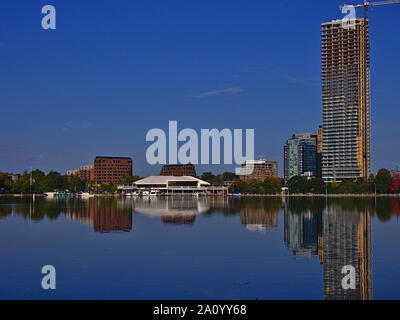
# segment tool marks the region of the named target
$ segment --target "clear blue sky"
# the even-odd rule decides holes
[[[338,8],[342,1],[330,0],[265,1],[233,0],[174,1],[160,0],[137,1],[127,0],[80,1],[76,0],[1,0],[0,5],[0,171],[20,172],[31,167],[46,171],[53,169],[63,172],[89,162],[97,155],[131,156],[134,160],[134,173],[142,175],[158,174],[159,168],[146,164],[145,152],[149,144],[145,139],[146,132],[153,127],[167,129],[169,120],[178,120],[179,129],[187,128],[255,128],[256,155],[265,155],[268,159],[279,161],[279,171],[282,172],[283,146],[287,138],[295,132],[314,131],[321,122],[320,55],[320,23],[344,17]],[[400,84],[398,76],[400,72],[400,42],[398,22],[400,15],[400,5],[389,5],[371,9],[372,135],[372,154],[373,172],[382,167],[393,168],[400,160]],[[41,28],[41,7],[46,4],[55,5],[57,12],[57,30],[46,31]],[[234,167],[199,167],[199,173],[205,170],[220,172]]]

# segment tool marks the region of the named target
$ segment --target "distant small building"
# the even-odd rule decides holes
[[[313,172],[311,171],[307,171],[303,173],[300,175],[303,177],[311,178],[315,177]]]
[[[278,163],[274,161],[269,161],[265,158],[261,158],[260,160],[248,160],[242,165],[241,170],[240,179],[245,181],[251,179],[255,179],[261,181],[265,180],[268,177],[278,177]]]
[[[76,177],[80,179],[80,180],[89,181],[94,181],[94,165],[92,164],[86,164],[88,165],[83,165],[76,169],[70,170],[68,170],[66,174],[67,176],[67,178]]]
[[[84,165],[79,168],[78,173],[78,177],[82,180],[90,181],[94,181],[94,175],[95,177],[94,170],[94,164],[87,164],[89,165]]]
[[[78,170],[80,169],[75,169],[71,170],[68,170],[66,173],[67,178],[69,179],[73,177],[77,177],[78,175]]]
[[[19,176],[18,174],[9,174],[10,179],[14,182],[18,180]]]
[[[164,165],[161,170],[160,175],[161,176],[188,176],[197,177],[195,167],[193,164],[176,164],[174,165]]]

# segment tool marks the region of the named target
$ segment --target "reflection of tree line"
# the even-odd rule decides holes
[[[158,200],[159,209],[178,211],[178,215],[161,215],[161,222],[173,224],[194,224],[196,215],[190,212],[198,211],[200,200],[204,215],[222,214],[227,216],[239,215],[241,223],[252,229],[265,231],[267,227],[278,227],[278,212],[283,208],[284,218],[284,242],[294,255],[309,256],[317,256],[323,268],[324,299],[372,299],[371,238],[371,216],[376,215],[380,221],[387,221],[400,212],[400,198],[336,198],[292,197],[290,198],[209,198],[198,200],[196,198],[177,201],[173,199]],[[132,212],[138,207],[151,210],[157,207],[149,201],[139,203],[133,199],[128,201],[111,198],[96,198],[83,201],[77,199],[54,201],[38,199],[32,204],[32,199],[16,198],[9,201],[13,205],[0,205],[0,219],[13,214],[22,215],[25,219],[40,220],[46,218],[56,220],[61,213],[70,218],[93,225],[95,232],[126,231],[132,230]],[[343,290],[341,283],[344,276],[341,272],[344,265],[353,265],[356,271],[356,290]],[[183,209],[191,214],[179,215]]]
[[[45,219],[57,219],[60,215],[64,215],[68,218],[93,226],[95,232],[130,231],[132,228],[132,210],[128,208],[121,208],[117,206],[116,199],[110,198],[99,198],[89,199],[85,201],[78,199],[58,199],[50,200],[38,198],[33,202],[31,198],[13,198],[11,206],[0,206],[0,219],[13,214],[21,216],[28,220],[37,221]]]
[[[317,255],[320,262],[323,266],[324,299],[372,299],[371,238],[371,210],[382,210],[382,207],[390,203],[389,199],[379,199],[386,200],[386,204],[364,199],[358,203],[351,199],[310,199],[292,198],[284,205],[285,235],[285,242],[289,249],[296,255],[310,256]],[[356,289],[350,289],[346,290],[342,288],[342,280],[345,275],[341,273],[342,268],[347,265],[354,266],[356,273]]]
[[[0,219],[13,214],[17,214],[27,219],[37,220],[41,220],[45,218],[52,219],[56,219],[61,215],[67,212],[79,212],[74,215],[83,217],[89,214],[82,212],[91,208],[96,204],[95,209],[99,212],[100,208],[105,207],[113,208],[109,214],[130,214],[135,208],[135,202],[131,201],[127,201],[121,202],[120,199],[110,198],[92,198],[84,201],[79,199],[59,200],[46,200],[42,198],[38,198],[32,204],[32,198],[3,198],[2,203],[7,203],[11,205],[0,205]],[[340,208],[344,211],[354,211],[363,212],[367,210],[373,215],[376,215],[381,222],[389,221],[392,217],[400,215],[400,199],[380,197],[374,198],[334,198],[306,197],[292,197],[286,204],[287,209],[294,213],[301,213],[309,211],[318,212],[323,210],[328,203],[331,208]],[[209,215],[222,213],[224,215],[242,215],[242,222],[250,221],[260,223],[269,220],[271,225],[275,225],[276,215],[282,207],[282,198],[278,197],[274,198],[241,198],[234,199],[220,198],[206,200],[208,209],[202,214]],[[193,208],[197,209],[197,200],[193,198]],[[190,209],[190,200],[185,206]],[[270,215],[269,218],[264,215]]]

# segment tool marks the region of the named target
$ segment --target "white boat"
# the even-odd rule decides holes
[[[87,198],[94,197],[94,195],[89,193],[90,192],[81,192],[77,195],[82,198]]]
[[[57,191],[55,192],[48,192],[44,193],[47,199],[48,198],[67,198],[72,196],[72,194],[68,191]]]
[[[57,192],[47,192],[43,194],[48,198],[54,198],[56,193]]]

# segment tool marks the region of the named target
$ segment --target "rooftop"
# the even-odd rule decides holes
[[[135,184],[138,185],[159,184],[167,184],[169,180],[170,181],[185,182],[199,182],[202,184],[206,185],[210,185],[209,183],[194,177],[188,176],[152,176],[136,181]]]
[[[129,157],[120,157],[104,156],[96,156],[96,159],[100,158],[103,159],[126,159],[133,160]]]

